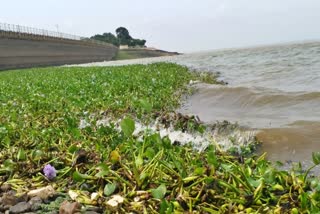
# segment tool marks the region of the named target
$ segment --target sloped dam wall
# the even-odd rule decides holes
[[[7,35],[0,34],[0,70],[1,70],[32,67],[45,66],[70,64],[94,62],[111,60],[116,55],[118,48],[110,44],[104,43],[96,43],[88,41],[84,41],[64,39],[36,36],[19,34],[17,33],[5,34]]]

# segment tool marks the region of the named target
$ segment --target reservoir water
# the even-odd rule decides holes
[[[197,70],[219,73],[221,79],[229,83],[225,86],[201,84],[198,89],[186,102],[180,112],[198,115],[203,122],[210,123],[223,120],[235,122],[250,129],[255,129],[259,131],[257,137],[262,143],[261,151],[267,152],[269,160],[277,160],[285,162],[301,162],[306,166],[311,164],[311,154],[315,151],[320,151],[320,42],[311,42],[307,43],[278,45],[251,48],[233,49],[187,54],[171,57],[110,62],[102,63],[106,65],[140,63],[146,63],[158,61],[169,61],[184,65]]]

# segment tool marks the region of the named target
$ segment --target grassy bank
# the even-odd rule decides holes
[[[195,151],[190,144],[181,146],[179,141],[171,142],[170,137],[161,137],[157,130],[151,131],[146,128],[138,133],[134,133],[143,124],[148,127],[156,121],[158,126],[173,126],[174,130],[202,134],[207,128],[194,118],[172,113],[179,104],[182,93],[187,93],[190,80],[213,80],[207,76],[190,73],[187,68],[173,64],[160,63],[148,65],[134,65],[117,67],[67,68],[52,68],[32,69],[0,73],[0,177],[0,185],[9,185],[20,194],[29,190],[51,185],[66,198],[70,197],[84,205],[103,207],[106,212],[133,213],[183,213],[187,212],[210,213],[315,213],[320,211],[320,186],[317,178],[307,178],[307,173],[281,171],[274,168],[263,157],[245,156],[239,151],[233,151],[232,155],[219,149],[219,142],[210,142],[210,146],[202,152]],[[57,169],[56,177],[48,177],[42,170],[48,163]],[[59,204],[50,206],[43,206],[41,212],[59,208]],[[314,159],[315,164],[320,163],[320,158],[315,154]]]
[[[142,58],[155,57],[166,56],[177,55],[178,53],[173,52],[169,52],[158,50],[139,49],[135,49],[134,48],[130,49],[125,49],[119,50],[117,54],[114,59],[114,60],[118,60],[135,59]]]

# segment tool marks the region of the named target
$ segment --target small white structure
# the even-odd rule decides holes
[[[121,45],[120,44],[119,49],[129,49],[129,46],[127,45]]]

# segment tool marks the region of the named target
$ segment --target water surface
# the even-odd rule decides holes
[[[197,69],[221,73],[221,78],[230,84],[226,86],[220,86],[200,85],[197,92],[188,100],[186,106],[181,110],[185,113],[197,114],[205,122],[211,123],[217,120],[229,120],[260,131],[257,137],[263,142],[261,150],[268,152],[268,158],[272,160],[289,161],[299,161],[307,165],[311,165],[311,155],[313,151],[320,151],[320,42],[311,42],[313,43],[295,44],[263,47],[244,49],[228,50],[186,55],[177,61]]]
[[[188,54],[172,57],[165,57],[150,59],[143,59],[100,63],[87,65],[112,65],[166,61],[175,62],[189,67],[198,70],[220,73],[220,78],[230,83],[226,86],[200,84],[197,91],[187,100],[181,111],[187,114],[197,114],[203,122],[212,123],[223,120],[227,120],[238,123],[250,129],[259,129],[258,139],[263,142],[261,150],[267,152],[269,160],[292,161],[300,161],[306,166],[311,164],[311,155],[313,151],[320,151],[320,42],[310,42],[306,43],[279,45],[241,49],[234,49]]]

